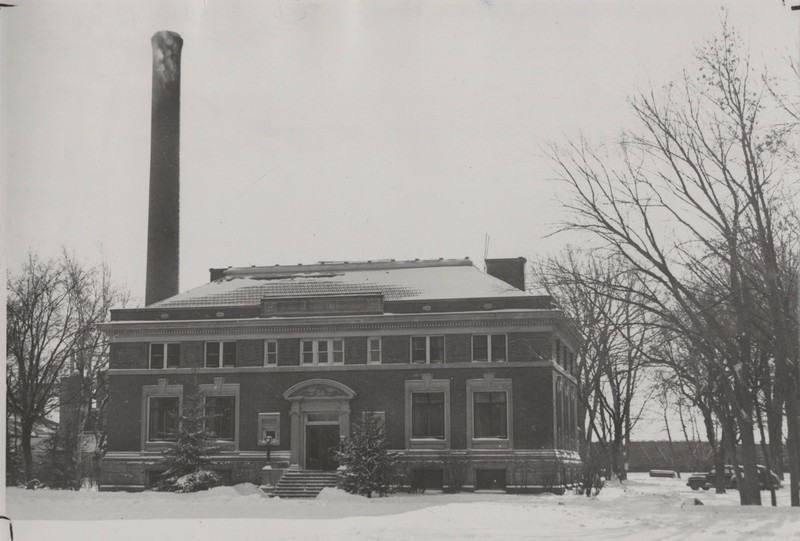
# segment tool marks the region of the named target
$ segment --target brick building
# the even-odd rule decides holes
[[[397,261],[212,269],[210,283],[141,308],[112,311],[112,321],[102,326],[111,339],[107,444],[101,483],[105,489],[146,487],[162,469],[160,452],[173,441],[187,386],[199,384],[217,441],[213,467],[229,482],[260,482],[261,468],[266,465],[265,438],[270,439],[270,459],[275,468],[330,470],[337,466],[332,452],[354,424],[370,414],[383,423],[390,446],[400,452],[403,484],[446,489],[504,488],[510,491],[552,489],[569,482],[579,462],[576,437],[576,400],[573,371],[577,334],[548,296],[525,293],[525,259],[487,259],[487,274],[467,260]]]

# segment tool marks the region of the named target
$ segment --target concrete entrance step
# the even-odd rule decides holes
[[[332,488],[337,486],[338,478],[336,472],[328,472],[308,470],[302,470],[298,471],[289,471],[285,472],[276,486],[273,495],[282,498],[314,498],[320,493],[323,488],[330,487]]]

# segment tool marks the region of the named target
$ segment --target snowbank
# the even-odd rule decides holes
[[[124,541],[191,539],[195,541],[225,539],[301,539],[305,540],[386,539],[441,540],[475,538],[488,541],[531,538],[652,540],[659,539],[800,539],[800,513],[788,506],[788,490],[779,490],[780,507],[740,508],[736,491],[723,495],[689,490],[684,480],[635,477],[623,485],[613,483],[596,498],[570,495],[544,496],[492,494],[405,494],[369,499],[326,488],[317,500],[284,500],[262,497],[255,485],[246,484],[189,494],[144,492],[137,494],[8,489],[7,500],[17,539],[112,539]],[[700,498],[702,506],[681,506],[688,498]]]
[[[316,500],[327,501],[356,501],[361,502],[368,499],[362,496],[351,494],[341,489],[328,487],[323,489],[317,497]]]
[[[200,494],[206,494],[211,497],[224,496],[251,496],[268,497],[257,485],[250,483],[242,483],[232,486],[225,486],[215,487],[207,491],[197,493]]]

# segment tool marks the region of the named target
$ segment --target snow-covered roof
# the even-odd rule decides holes
[[[366,294],[383,294],[385,301],[485,298],[500,297],[525,297],[529,294],[477,269],[470,260],[442,260],[387,261],[352,263],[323,263],[311,265],[230,268],[218,271],[221,277],[207,284],[158,302],[150,306],[167,308],[259,305],[262,299],[271,297]]]

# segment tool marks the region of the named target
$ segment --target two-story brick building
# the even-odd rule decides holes
[[[303,469],[330,470],[337,466],[333,451],[354,423],[371,414],[382,422],[391,447],[400,452],[404,483],[446,488],[549,489],[570,481],[578,462],[576,434],[576,396],[572,369],[578,336],[549,297],[524,292],[525,259],[487,259],[487,274],[467,260],[397,261],[212,269],[210,283],[141,308],[113,311],[111,322],[102,326],[112,340],[109,376],[108,449],[103,466],[102,484],[106,489],[146,487],[163,467],[159,453],[174,440],[186,388],[199,383],[217,442],[214,467],[228,482],[259,482],[261,468],[266,464],[265,437],[270,436],[272,462]]]

